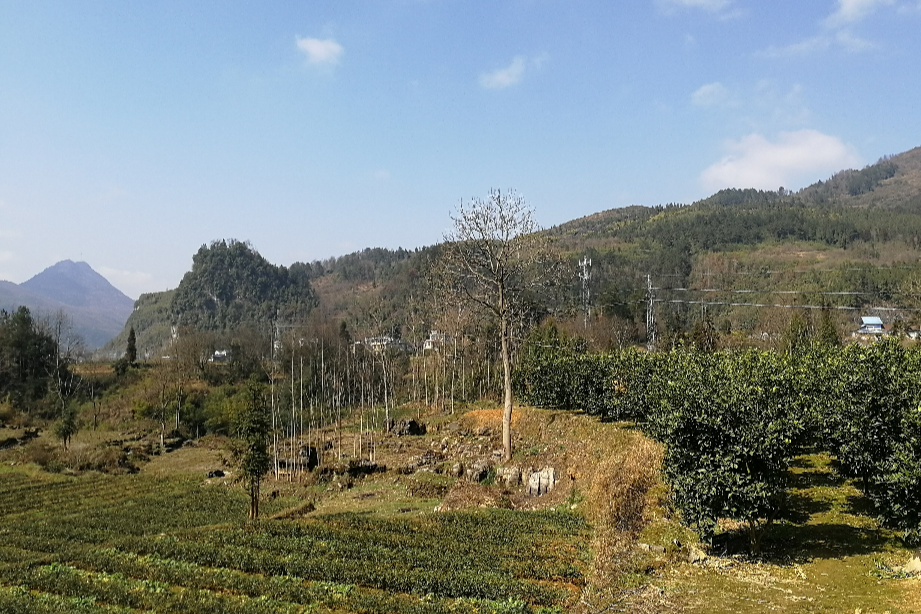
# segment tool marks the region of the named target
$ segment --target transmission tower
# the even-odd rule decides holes
[[[582,304],[584,315],[584,328],[587,328],[587,324],[590,314],[590,289],[588,284],[591,274],[590,270],[591,264],[591,260],[585,257],[579,262],[580,272],[578,273],[582,283],[581,296]]]
[[[654,305],[655,301],[651,279],[651,275],[647,274],[647,296],[646,319],[647,341],[647,351],[654,351],[656,344],[656,329],[654,311]]]

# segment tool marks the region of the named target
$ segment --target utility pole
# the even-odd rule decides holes
[[[651,275],[647,273],[647,297],[646,320],[647,342],[647,351],[654,351],[656,344],[656,330],[654,314],[654,297],[651,279]]]
[[[579,274],[582,284],[581,296],[584,315],[584,328],[587,328],[587,324],[590,313],[590,290],[588,284],[590,277],[591,260],[585,257],[579,262],[580,271]]]

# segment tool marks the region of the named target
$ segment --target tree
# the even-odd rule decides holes
[[[651,410],[647,427],[653,436],[665,445],[664,478],[671,488],[673,501],[689,525],[695,525],[704,537],[711,537],[719,518],[730,518],[747,524],[752,552],[759,552],[763,532],[782,511],[787,493],[788,466],[798,450],[806,407],[801,392],[801,375],[790,366],[791,357],[753,350],[737,354],[720,352],[712,354],[679,350],[668,355],[664,367],[653,374]]]
[[[125,355],[125,357],[129,364],[134,364],[137,359],[136,334],[133,325],[129,330]]]
[[[272,466],[272,458],[268,446],[268,438],[270,434],[270,424],[264,397],[264,387],[252,378],[248,384],[249,402],[236,416],[234,422],[234,438],[231,444],[231,453],[234,463],[240,471],[239,481],[244,483],[250,498],[249,519],[258,519],[261,481]]]
[[[60,439],[65,450],[68,450],[72,436],[76,434],[79,430],[78,415],[78,409],[77,405],[69,402],[63,410],[59,419],[54,426],[54,433],[57,438]]]
[[[511,375],[512,327],[528,305],[527,294],[542,286],[551,284],[561,278],[561,260],[552,253],[550,237],[541,233],[525,200],[512,191],[492,190],[485,200],[477,198],[459,204],[456,216],[452,216],[455,228],[446,236],[440,271],[451,295],[475,307],[495,319],[497,325],[504,380],[503,443],[505,461],[511,460],[511,438],[510,431],[513,402]]]

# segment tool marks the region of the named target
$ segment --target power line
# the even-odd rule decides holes
[[[798,304],[780,304],[737,302],[701,301],[673,299],[655,299],[655,303],[681,304],[698,305],[735,306],[787,308],[802,309],[822,309],[854,311],[877,311],[896,312],[909,311],[916,312],[921,311],[921,308],[884,307],[870,306],[855,307],[851,306],[812,305]]]

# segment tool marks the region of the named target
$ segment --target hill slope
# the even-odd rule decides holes
[[[138,299],[136,307],[119,335],[100,350],[104,355],[115,358],[123,354],[129,328],[135,329],[140,356],[153,356],[170,337],[174,327],[190,327],[220,336],[248,326],[266,330],[274,321],[285,322],[304,318],[316,304],[316,297],[311,284],[308,265],[296,264],[289,267],[272,265],[245,241],[213,241],[210,245],[203,245],[193,257],[192,269],[186,273],[177,288],[166,292],[145,294]]]
[[[790,313],[779,317],[765,306],[826,305],[834,309],[843,329],[870,307],[921,308],[921,212],[921,147],[859,169],[844,170],[799,192],[728,189],[689,205],[634,206],[604,211],[547,229],[574,266],[583,256],[592,260],[589,285],[593,313],[630,321],[639,339],[645,324],[647,282],[654,286],[657,315],[663,329],[690,329],[704,315],[728,330],[771,331]],[[356,335],[403,334],[426,334],[428,328],[437,328],[446,306],[437,304],[426,280],[426,270],[439,251],[439,245],[408,251],[375,248],[308,264],[296,263],[285,273],[291,278],[308,278],[325,315],[334,322],[345,321]],[[225,326],[245,316],[266,319],[270,305],[222,298],[221,281],[201,266],[170,299],[174,319],[179,305],[199,314],[182,322],[206,327]],[[580,284],[573,274],[571,285],[555,304],[543,306],[543,311],[564,318],[580,311]],[[251,267],[246,274],[263,277],[270,286],[278,281],[265,264]],[[147,303],[164,313],[164,300],[148,297]],[[152,313],[137,316],[154,320]]]
[[[0,307],[8,310],[24,305],[38,315],[48,315],[62,311],[71,318],[75,331],[81,335],[90,349],[100,347],[119,333],[133,309],[134,301],[118,290],[86,263],[66,260],[54,265],[19,285],[8,282],[0,282]]]

